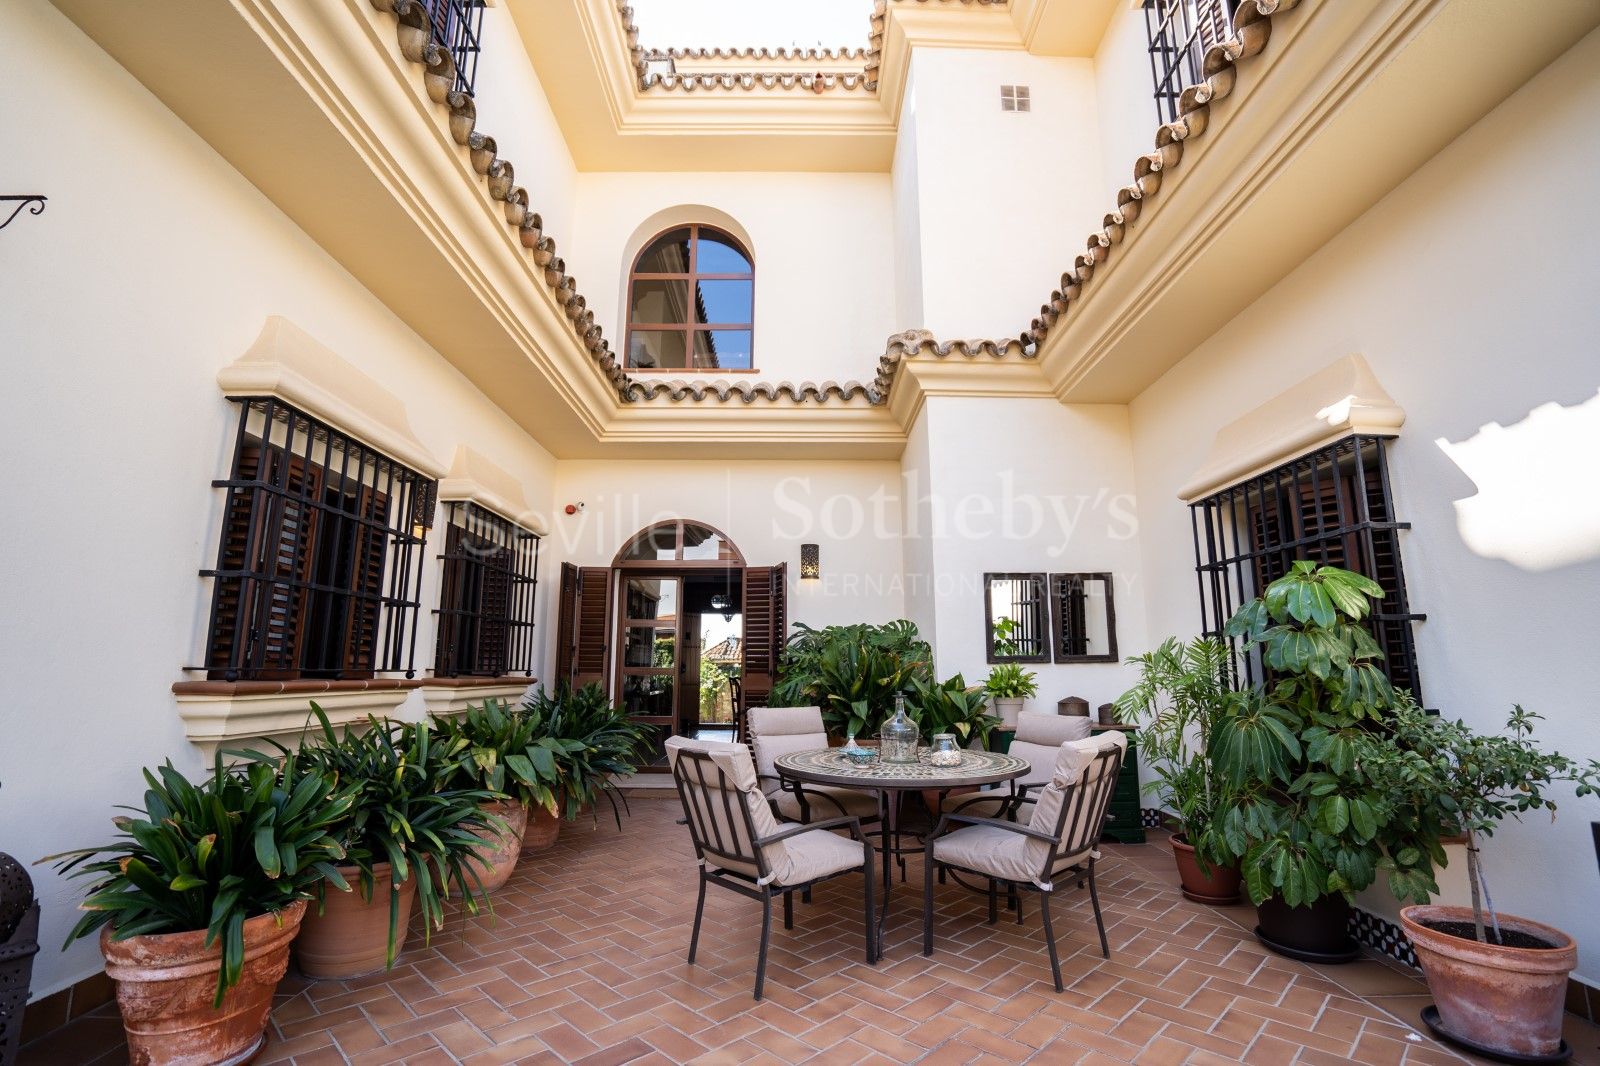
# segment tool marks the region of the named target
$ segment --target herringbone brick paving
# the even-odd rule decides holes
[[[697,966],[684,962],[695,897],[692,853],[675,798],[635,798],[620,835],[611,823],[567,825],[556,848],[527,858],[495,901],[494,918],[455,918],[424,947],[418,930],[392,972],[348,982],[310,982],[291,973],[281,990],[261,1064],[498,1063],[841,1063],[1258,1064],[1437,1063],[1469,1061],[1433,1042],[1414,1022],[1427,993],[1413,976],[1372,960],[1341,968],[1315,968],[1268,954],[1254,942],[1242,910],[1218,910],[1182,900],[1165,846],[1106,846],[1099,879],[1113,958],[1101,959],[1086,893],[1065,892],[1056,908],[1066,992],[1054,993],[1035,906],[1026,907],[1026,924],[985,924],[985,899],[950,885],[937,889],[936,955],[920,956],[920,868],[913,860],[906,885],[896,884],[885,957],[875,968],[863,963],[857,878],[820,886],[811,905],[796,904],[796,929],[775,927],[764,1002],[751,1001],[760,908],[733,893],[710,888]],[[113,1007],[25,1048],[24,1063],[115,1061],[123,1058]],[[1595,1029],[1573,1020],[1568,1039],[1580,1045],[1578,1061],[1600,1061]]]

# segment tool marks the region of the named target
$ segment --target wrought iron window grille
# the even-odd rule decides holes
[[[1392,683],[1422,700],[1412,624],[1427,618],[1409,607],[1398,537],[1411,523],[1396,521],[1387,466],[1387,446],[1392,437],[1353,435],[1190,504],[1204,634],[1225,640],[1224,627],[1236,610],[1302,559],[1361,572],[1381,586],[1385,594],[1370,619],[1370,628],[1384,654],[1384,667]],[[1244,655],[1234,641],[1236,682],[1248,686],[1268,677],[1257,652]]]
[[[227,490],[216,567],[199,572],[214,581],[204,669],[212,680],[369,679],[382,672],[414,677],[416,631],[426,534],[432,525],[436,482],[275,397],[240,398],[230,477],[212,483]]]
[[[439,677],[532,675],[535,653],[537,569],[541,537],[487,509],[467,501],[449,501],[447,507],[440,600],[434,673]]]
[[[451,53],[456,69],[455,89],[473,95],[478,60],[481,50],[484,0],[422,0],[432,29],[434,41]]]
[[[1179,102],[1184,89],[1203,80],[1204,51],[1228,38],[1238,0],[1144,0],[1149,55],[1158,120],[1162,124],[1177,121]]]

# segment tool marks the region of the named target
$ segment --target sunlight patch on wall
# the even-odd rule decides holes
[[[1533,409],[1524,419],[1507,427],[1493,422],[1458,444],[1441,437],[1435,443],[1477,485],[1478,493],[1455,502],[1461,539],[1478,555],[1504,560],[1528,571],[1546,571],[1600,557],[1600,477],[1594,464],[1600,453],[1600,395],[1568,408],[1552,402]]]

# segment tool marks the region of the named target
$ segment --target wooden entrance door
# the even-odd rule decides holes
[[[682,579],[676,575],[622,568],[618,582],[617,697],[632,719],[657,727],[655,765],[664,765],[664,739],[680,731],[678,703],[684,683]]]

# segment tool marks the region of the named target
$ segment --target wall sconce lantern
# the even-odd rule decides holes
[[[800,565],[800,579],[805,580],[814,580],[820,578],[820,553],[819,544],[801,544]]]

